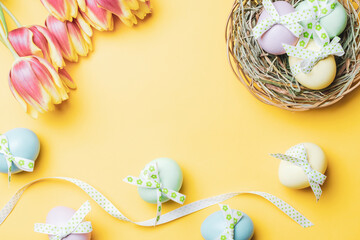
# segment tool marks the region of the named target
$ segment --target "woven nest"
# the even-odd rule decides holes
[[[229,60],[234,72],[238,78],[256,98],[265,103],[271,105],[288,110],[295,111],[302,111],[329,106],[337,102],[360,85],[359,34],[359,4],[358,0],[354,4],[348,0],[342,0],[338,1],[344,6],[348,14],[348,22],[345,31],[340,35],[341,43],[345,53],[342,57],[335,57],[337,65],[337,74],[333,83],[327,88],[320,90],[311,90],[299,84],[294,78],[291,73],[286,54],[277,56],[264,52],[252,35],[252,30],[255,26],[263,8],[261,2],[249,0],[241,1],[236,0],[229,17],[226,29],[226,36]],[[289,0],[288,2],[295,6],[302,0]]]

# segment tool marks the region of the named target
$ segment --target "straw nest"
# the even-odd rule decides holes
[[[311,90],[299,84],[294,78],[291,73],[286,54],[279,56],[268,54],[261,49],[258,43],[252,35],[252,30],[255,26],[259,16],[263,8],[261,2],[249,0],[241,1],[236,0],[229,16],[226,29],[226,37],[228,52],[228,58],[234,72],[243,85],[258,99],[264,103],[288,110],[295,111],[302,111],[329,106],[337,102],[360,85],[359,34],[359,4],[358,0],[351,2],[351,0],[342,0],[338,1],[344,6],[348,14],[348,22],[345,31],[340,35],[341,43],[345,53],[342,57],[336,57],[337,69],[337,74],[333,83],[327,88],[320,90]],[[295,6],[302,0],[288,0],[288,2]]]

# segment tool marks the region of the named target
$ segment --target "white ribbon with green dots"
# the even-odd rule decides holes
[[[263,5],[265,9],[271,17],[263,20],[256,25],[253,29],[253,34],[256,40],[260,37],[274,25],[279,24],[283,25],[287,28],[297,37],[301,35],[304,29],[298,22],[314,18],[312,9],[301,10],[303,11],[294,12],[281,16],[279,14],[274,6],[270,0],[263,0]]]
[[[10,184],[11,179],[12,163],[13,163],[20,169],[27,172],[32,172],[34,169],[34,161],[29,159],[19,157],[15,156],[10,152],[8,140],[6,136],[4,135],[0,135],[0,154],[3,154],[5,158],[8,168],[8,180]]]
[[[330,39],[328,34],[324,28],[320,23],[320,19],[330,14],[335,8],[338,3],[337,0],[306,0],[307,6],[308,4],[308,9],[312,10],[314,17],[305,21],[304,20],[305,26],[305,30],[301,36],[297,44],[298,47],[306,47],[311,37],[313,37],[317,44],[321,46],[324,46],[330,42]]]
[[[80,180],[66,177],[50,177],[48,178],[42,178],[31,182],[25,185],[17,191],[7,204],[0,210],[0,226],[10,214],[15,207],[24,192],[32,185],[38,182],[46,180],[63,180],[74,184],[80,188],[98,204],[102,208],[109,214],[115,218],[123,221],[130,222],[140,226],[153,226],[157,223],[157,225],[164,224],[180,218],[224,201],[242,194],[251,194],[259,196],[266,199],[304,228],[314,225],[309,220],[287,203],[280,199],[268,193],[256,191],[246,191],[226,193],[221,195],[215,196],[188,204],[165,214],[161,216],[161,218],[158,223],[156,218],[141,222],[136,222],[132,221],[126,217],[102,194],[90,185]]]
[[[65,225],[60,226],[49,224],[36,223],[34,226],[34,231],[36,232],[50,235],[50,240],[61,240],[65,238],[71,234],[75,234],[88,233],[92,232],[92,227],[91,222],[83,222],[87,214],[91,211],[91,207],[88,201],[83,204],[67,222]]]
[[[318,51],[314,51],[302,48],[303,47],[294,46],[283,44],[284,49],[285,49],[288,56],[296,57],[304,60],[299,63],[290,67],[292,73],[295,77],[298,73],[302,72],[306,74],[310,73],[314,66],[321,60],[331,55],[340,56],[344,55],[344,51],[340,43],[339,44],[340,39],[339,37],[335,37],[330,44],[327,44]]]
[[[243,216],[243,213],[240,211],[231,209],[228,205],[219,204],[220,207],[224,217],[226,224],[226,226],[223,232],[217,239],[218,240],[234,240],[234,232],[236,224],[238,223]]]
[[[297,166],[301,167],[307,176],[311,187],[313,192],[314,192],[317,201],[319,200],[322,193],[321,187],[319,186],[324,183],[326,179],[325,175],[311,168],[311,166],[309,162],[308,161],[308,155],[305,147],[303,143],[298,145],[294,146],[287,151],[286,154],[272,154],[270,155],[281,160],[287,161],[292,163],[296,165]]]
[[[172,200],[180,204],[183,204],[186,198],[185,195],[171,189],[164,187],[161,182],[160,176],[159,176],[157,163],[153,164],[150,164],[142,170],[139,177],[127,176],[123,181],[130,184],[140,187],[145,188],[156,189],[157,195],[157,212],[155,225],[159,221],[162,209],[162,203],[165,199],[163,195]]]

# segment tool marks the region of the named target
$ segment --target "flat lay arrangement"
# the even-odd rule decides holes
[[[4,47],[0,51],[3,57],[0,72],[9,79],[0,85],[5,116],[0,121],[2,128],[0,136],[0,237],[7,239],[87,240],[94,239],[192,239],[219,240],[282,239],[358,239],[357,217],[360,212],[355,203],[360,193],[356,185],[360,176],[350,173],[360,166],[355,146],[359,128],[353,123],[360,115],[355,109],[360,65],[358,44],[359,40],[358,4],[349,0],[244,1],[207,3],[186,1],[181,3],[141,0],[41,0],[24,9],[28,1],[0,1],[0,37]],[[195,15],[200,6],[208,9]]]

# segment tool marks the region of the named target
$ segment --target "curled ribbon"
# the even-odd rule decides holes
[[[79,208],[67,223],[62,226],[58,226],[50,224],[35,223],[34,227],[34,231],[36,232],[50,235],[50,240],[61,240],[65,238],[71,234],[75,234],[88,233],[92,232],[92,227],[91,222],[83,222],[87,214],[91,211],[91,207],[89,202],[87,201]]]
[[[13,163],[20,169],[27,172],[32,172],[34,169],[34,161],[29,159],[14,156],[10,151],[7,137],[4,135],[0,135],[0,154],[3,154],[5,158],[8,168],[8,180],[10,184],[11,179],[12,163]]]
[[[289,56],[295,57],[299,58],[304,59],[301,63],[291,66],[291,71],[294,76],[301,72],[306,74],[310,73],[313,68],[320,60],[324,59],[330,55],[342,56],[344,53],[344,51],[340,43],[339,44],[340,38],[336,37],[330,42],[332,43],[325,45],[327,46],[322,47],[320,51],[314,51],[302,48],[303,47],[294,46],[283,44],[283,46]]]
[[[299,145],[294,146],[287,151],[286,154],[272,154],[270,155],[281,160],[287,161],[292,163],[296,165],[297,166],[301,167],[307,176],[311,187],[313,192],[314,192],[317,201],[319,200],[322,193],[322,191],[320,186],[321,184],[322,186],[326,179],[325,175],[311,168],[311,166],[309,162],[308,161],[308,157],[306,149],[304,145],[303,144],[299,144]]]
[[[217,240],[234,240],[234,235],[235,225],[239,222],[243,215],[243,214],[241,211],[235,210],[230,209],[229,205],[227,205],[219,204],[220,207],[223,214],[224,218],[226,222],[226,228]]]
[[[263,20],[256,25],[253,30],[254,36],[257,40],[260,37],[274,25],[277,24],[282,24],[292,32],[296,37],[300,36],[304,29],[298,22],[306,20],[313,18],[313,12],[311,9],[301,10],[303,11],[294,12],[281,16],[279,14],[274,6],[270,0],[263,0],[263,4],[265,9],[271,17]]]
[[[275,196],[265,192],[255,191],[241,191],[239,192],[232,192],[219,195],[196,201],[164,214],[158,222],[158,225],[167,223],[188,215],[237,196],[245,194],[250,194],[259,196],[267,200],[301,226],[305,228],[313,225],[308,219],[290,205],[284,201]],[[109,201],[106,197],[89,184],[77,179],[62,177],[54,177],[50,178],[42,178],[31,182],[21,187],[0,211],[0,226],[11,213],[20,199],[22,195],[29,187],[38,182],[48,180],[60,180],[72,183],[81,189],[87,194],[102,208],[110,215],[117,219],[124,221],[133,223],[137,225],[146,227],[153,226],[156,222],[156,218],[151,219],[141,222],[135,222],[126,217],[115,207],[113,203]]]
[[[332,12],[335,8],[338,0],[306,0],[307,6],[308,4],[308,9],[312,11],[314,18],[304,21],[305,25],[305,30],[298,41],[297,46],[302,47],[306,47],[311,37],[311,35],[320,46],[324,46],[330,42],[330,39],[328,34],[320,23],[320,19],[326,16]]]
[[[157,195],[157,212],[155,226],[160,219],[162,208],[162,204],[165,200],[164,196],[180,204],[183,204],[186,198],[185,195],[173,190],[163,187],[158,171],[158,167],[156,163],[154,164],[150,164],[144,168],[141,172],[139,178],[130,176],[126,177],[123,181],[127,183],[135,185],[139,187],[145,188],[156,189]]]

